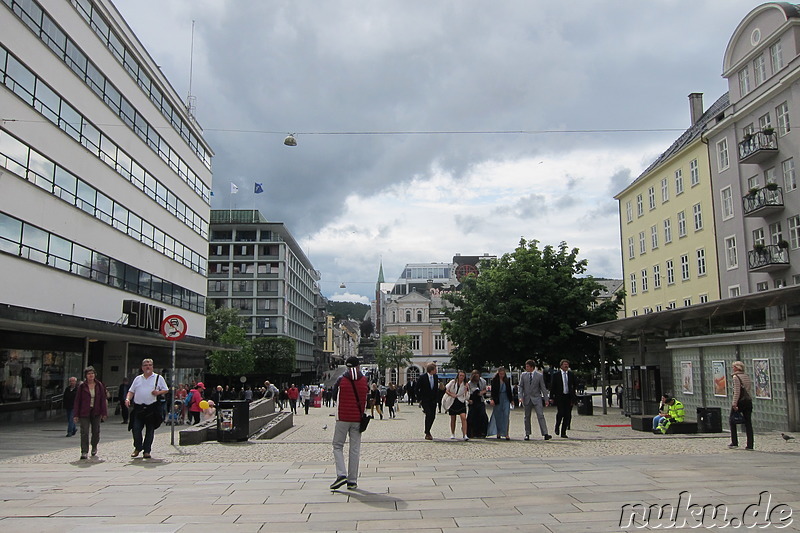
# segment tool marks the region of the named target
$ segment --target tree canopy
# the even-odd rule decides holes
[[[370,305],[357,302],[328,301],[326,308],[327,312],[334,315],[336,321],[350,318],[360,323],[370,309]]]
[[[242,318],[237,309],[222,307],[215,307],[211,301],[207,299],[206,330],[206,338],[213,342],[225,342],[220,339],[228,330],[229,326],[234,326],[241,327],[242,323]]]
[[[296,369],[296,344],[294,340],[284,337],[270,337],[257,337],[250,342],[249,350],[252,354],[254,361],[254,369],[256,373],[274,376],[290,374]]]
[[[503,365],[521,367],[528,358],[556,367],[561,358],[569,358],[575,368],[591,369],[597,367],[599,358],[597,340],[575,330],[580,325],[614,319],[624,297],[622,293],[600,304],[596,298],[604,288],[591,277],[578,277],[586,272],[588,260],[578,258],[578,248],[569,249],[564,241],[557,248],[549,245],[539,249],[539,241],[521,239],[517,249],[498,258],[482,262],[479,276],[470,276],[463,280],[460,291],[444,295],[455,307],[445,310],[448,321],[443,324],[443,330],[455,346],[452,364],[459,368],[479,368]]]
[[[230,378],[231,377],[245,375],[253,371],[254,365],[254,361],[252,353],[248,348],[248,343],[245,330],[239,326],[229,325],[226,330],[217,341],[223,344],[237,345],[243,347],[240,351],[215,351],[210,354],[209,359],[209,372]]]
[[[404,366],[411,363],[411,358],[413,355],[411,348],[411,338],[407,335],[388,335],[382,337],[380,344],[375,353],[376,361],[380,369],[397,369],[399,374],[399,369]]]

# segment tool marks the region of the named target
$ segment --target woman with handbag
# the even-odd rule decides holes
[[[94,367],[90,366],[84,370],[84,380],[78,387],[74,405],[74,422],[80,425],[81,433],[81,460],[86,460],[89,452],[90,436],[91,430],[91,455],[96,457],[100,434],[100,423],[106,420],[108,415],[107,408],[107,389],[100,381],[96,380],[96,373]]]
[[[752,380],[744,371],[744,363],[740,361],[735,361],[732,366],[733,370],[733,398],[729,421],[731,430],[731,442],[728,448],[738,448],[737,424],[744,424],[746,435],[746,449],[751,450],[754,448],[754,442],[752,422],[752,412],[753,408],[752,397]]]
[[[451,439],[456,439],[455,433],[456,417],[460,417],[461,421],[462,439],[465,441],[469,440],[467,433],[467,405],[470,396],[469,387],[466,380],[466,373],[462,370],[458,370],[456,378],[452,380],[445,386],[443,405],[450,416]]]

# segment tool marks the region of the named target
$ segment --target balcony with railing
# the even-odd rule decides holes
[[[782,188],[778,187],[777,184],[771,183],[764,187],[751,190],[748,194],[743,197],[743,212],[745,217],[764,217],[774,213],[782,211],[784,207],[784,201]]]
[[[790,265],[788,246],[784,246],[782,244],[760,245],[756,245],[753,250],[748,251],[748,270],[755,272],[769,272],[788,268]]]
[[[760,163],[775,156],[778,152],[777,134],[773,131],[767,130],[768,134],[762,131],[755,132],[747,135],[738,145],[740,163]]]

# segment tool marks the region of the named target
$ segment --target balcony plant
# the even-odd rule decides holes
[[[759,254],[763,254],[766,253],[766,247],[764,244],[760,243],[756,243],[753,247],[753,251]]]
[[[789,243],[785,240],[780,240],[777,244],[780,249],[788,249],[789,245]]]
[[[766,184],[765,188],[770,191],[776,191],[778,188],[778,184],[773,182],[770,182]]]
[[[753,197],[755,197],[758,192],[759,192],[760,188],[756,186],[749,189],[748,196]]]
[[[753,136],[753,134],[751,133],[746,133],[743,138],[744,142],[748,142],[752,140]]]
[[[773,135],[775,131],[773,127],[767,127],[763,129],[762,128],[762,133],[768,136],[769,136]]]

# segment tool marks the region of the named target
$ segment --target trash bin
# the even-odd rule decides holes
[[[578,403],[578,415],[586,415],[593,416],[593,403],[591,395],[577,395]]]
[[[721,408],[711,408],[697,407],[697,427],[698,433],[721,433],[722,429]]]
[[[245,400],[228,400],[221,401],[217,407],[217,438],[218,442],[227,442],[246,441],[249,436],[249,403]]]

